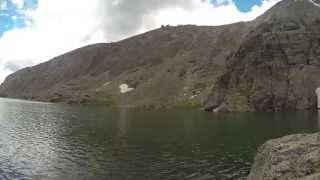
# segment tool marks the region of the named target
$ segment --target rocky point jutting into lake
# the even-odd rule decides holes
[[[283,179],[293,180],[297,179],[302,180],[316,180],[320,179],[320,133],[314,134],[303,134],[287,136],[279,139],[270,140],[261,147],[256,158],[250,174],[247,180],[285,180]]]

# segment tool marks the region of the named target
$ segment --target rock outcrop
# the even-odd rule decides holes
[[[316,180],[320,179],[320,133],[314,134],[307,134],[293,135],[285,137],[278,139],[271,140],[267,142],[260,148],[249,176],[247,180]]]
[[[44,101],[77,103],[98,102],[117,105],[162,107],[192,105],[201,105],[208,111],[272,111],[295,110],[316,108],[317,100],[315,91],[320,85],[320,15],[319,0],[283,0],[264,14],[253,21],[215,27],[180,26],[176,27],[165,27],[115,43],[93,45],[76,50],[39,65],[21,70],[9,76],[0,87],[0,96],[29,99]],[[131,90],[127,93],[121,93],[120,88],[125,83]]]
[[[213,109],[223,103],[229,105],[233,111],[277,111],[290,110],[315,109],[317,100],[315,90],[320,84],[320,9],[317,5],[318,1],[302,0],[284,0],[271,9],[262,16],[251,22],[251,28],[244,38],[238,50],[227,59],[227,72],[217,81],[207,102],[207,109]]]

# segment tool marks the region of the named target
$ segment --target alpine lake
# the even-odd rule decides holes
[[[156,110],[117,108],[111,108],[103,106],[90,106],[53,104],[10,99],[0,99],[0,179],[20,179],[27,180],[32,179],[47,180],[89,180],[165,180],[188,179],[192,180],[223,179],[245,179],[248,175],[259,146],[269,139],[276,138],[291,134],[317,132],[320,128],[320,115],[317,111],[274,113],[208,113],[197,109],[179,108],[168,110]]]

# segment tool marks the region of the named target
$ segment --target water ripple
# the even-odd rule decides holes
[[[313,132],[318,130],[318,115],[312,113],[284,114],[239,114],[235,116],[230,114],[217,116],[194,110],[175,110],[164,112],[156,112],[140,110],[115,109],[100,107],[79,106],[79,107],[4,99],[0,99],[0,179],[10,179],[27,180],[31,179],[48,180],[73,179],[78,180],[91,179],[95,180],[112,179],[120,180],[143,179],[174,179],[200,180],[211,179],[244,179],[248,174],[257,147],[268,139],[296,132]],[[287,124],[291,125],[289,130]]]

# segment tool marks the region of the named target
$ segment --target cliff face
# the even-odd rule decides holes
[[[315,1],[304,0],[288,1],[281,2],[266,13],[251,23],[252,27],[246,35],[239,48],[234,54],[227,59],[227,71],[217,82],[207,102],[207,109],[211,110],[223,104],[225,109],[233,111],[275,111],[309,109],[316,107],[316,96],[315,91],[320,84],[320,10]]]
[[[89,102],[98,102],[134,106],[149,106],[202,105],[210,111],[220,106],[220,109],[231,111],[273,111],[315,108],[316,103],[315,90],[320,84],[320,29],[320,9],[318,5],[318,0],[284,0],[260,17],[251,22],[214,27],[181,26],[177,27],[165,27],[120,42],[108,44],[98,44],[82,48],[58,57],[39,65],[21,70],[9,76],[0,87],[0,95],[10,97],[30,99],[45,101],[78,103]],[[119,88],[126,87],[128,91]]]

